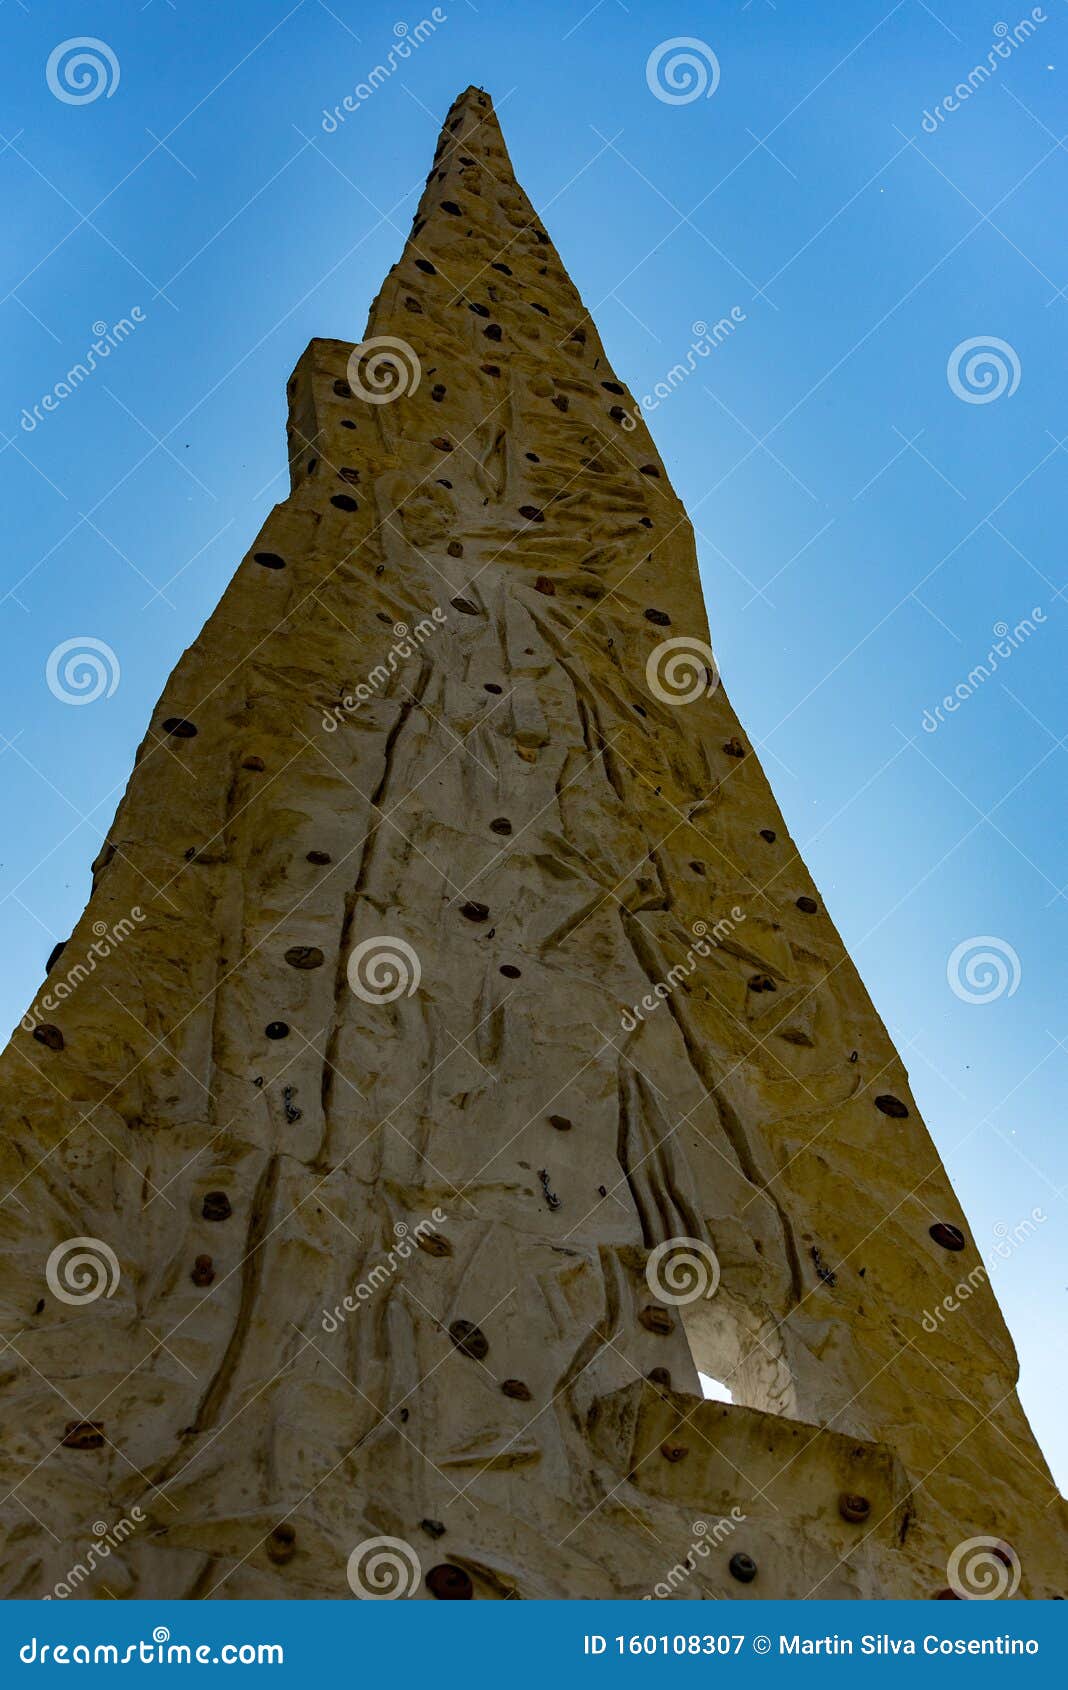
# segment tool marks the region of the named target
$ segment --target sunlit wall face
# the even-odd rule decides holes
[[[94,857],[165,675],[199,628],[286,480],[284,380],[311,336],[359,337],[370,298],[399,252],[446,106],[472,80],[491,88],[518,169],[643,410],[696,528],[713,633],[725,682],[826,901],[900,1049],[1021,1351],[1023,1403],[1064,1481],[1065,1348],[1048,1340],[1065,1295],[1066,884],[1063,368],[1068,323],[1063,9],[1027,9],[994,28],[965,0],[902,6],[700,8],[685,20],[609,1],[518,8],[492,0],[437,8],[404,57],[395,7],[243,0],[156,4],[102,8],[88,85],[54,52],[88,27],[79,7],[4,8],[4,325],[11,369],[0,459],[4,506],[3,796],[4,1019],[13,1026],[39,989],[47,956],[84,906]],[[691,27],[701,38],[680,64],[664,43]]]

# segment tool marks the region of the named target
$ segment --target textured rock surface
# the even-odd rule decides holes
[[[92,899],[48,982],[67,979],[104,926],[131,925],[33,1034],[18,1029],[3,1059],[2,1356],[3,1594],[42,1596],[84,1559],[95,1523],[144,1518],[76,1592],[126,1597],[349,1596],[347,1558],[362,1540],[386,1534],[468,1574],[476,1598],[622,1595],[925,1596],[945,1587],[947,1555],[973,1536],[1007,1538],[1022,1563],[1021,1596],[1059,1591],[1065,1514],[1016,1397],[1014,1348],[984,1283],[930,1334],[921,1320],[979,1260],[894,1050],[800,860],[722,686],[682,707],[656,696],[646,664],[664,639],[708,640],[691,530],[644,426],[624,427],[632,403],[510,166],[487,95],[470,89],[451,110],[411,238],[371,312],[367,335],[404,339],[422,366],[418,388],[384,405],[355,398],[346,380],[349,344],[313,341],[289,383],[292,494],[269,518],[205,629],[169,679],[95,873]],[[654,1247],[680,1236],[716,1251],[723,1275],[716,1295],[674,1307],[650,1294],[645,1271]],[[119,1264],[112,1295],[66,1302],[45,1277],[49,1254],[74,1237],[104,1241]],[[348,982],[353,949],[386,935],[410,948],[411,992],[371,1002]],[[694,1363],[733,1386],[735,1406],[701,1401]],[[964,1249],[950,1253],[930,1233],[938,1221],[962,1229]],[[868,1499],[866,1520],[842,1519],[842,1492]],[[758,1564],[746,1585],[727,1570],[738,1551]]]

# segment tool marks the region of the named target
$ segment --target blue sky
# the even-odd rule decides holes
[[[286,0],[34,5],[3,3],[3,189],[9,230],[0,295],[9,369],[0,471],[5,516],[0,766],[7,819],[0,868],[5,945],[0,1021],[16,1023],[89,894],[89,870],[166,673],[199,629],[271,505],[285,496],[285,379],[311,336],[359,339],[370,300],[401,247],[449,101],[470,82],[491,90],[516,167],[634,394],[650,393],[695,341],[694,327],[736,313],[736,328],[647,419],[695,525],[713,636],[725,681],[826,902],[910,1068],[913,1087],[985,1255],[1036,1209],[1047,1219],[995,1269],[994,1284],[1021,1353],[1023,1401],[1063,1487],[1068,1479],[1065,1345],[1051,1342],[1068,1294],[1064,1096],[1068,1080],[1065,722],[1065,352],[1068,339],[1068,155],[1061,145],[1068,46],[1065,0],[1049,0],[1018,46],[1011,32],[1032,8],[988,10],[969,0],[813,7],[794,0],[687,6],[445,0],[442,23],[334,134],[320,121],[431,7]],[[703,41],[719,67],[714,94],[673,105],[653,94],[645,69],[659,43],[683,35]],[[73,105],[50,91],[45,66],[58,43],[89,34],[112,49],[111,94]],[[57,645],[90,637],[110,647],[112,693],[75,708],[48,689],[47,662]],[[35,419],[32,411],[106,326],[127,318],[134,329],[75,393]],[[948,960],[972,938],[993,941],[1006,989],[950,988]],[[1024,617],[1031,625],[989,676],[955,690]],[[994,361],[968,376],[965,343],[992,340]],[[994,67],[959,101],[952,92],[978,63]],[[961,708],[927,721],[946,694]]]

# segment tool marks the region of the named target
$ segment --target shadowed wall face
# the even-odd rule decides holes
[[[272,513],[208,624],[168,681],[95,875],[93,898],[49,979],[94,962],[42,1021],[34,1010],[6,1053],[5,1179],[20,1201],[3,1206],[4,1425],[8,1595],[43,1595],[64,1577],[97,1519],[136,1522],[79,1592],[155,1597],[360,1595],[361,1551],[395,1539],[414,1593],[451,1597],[644,1596],[684,1566],[686,1595],[933,1595],[956,1548],[990,1536],[1028,1595],[1055,1594],[1064,1519],[1015,1393],[1015,1356],[989,1289],[978,1283],[952,1326],[926,1332],[922,1317],[978,1260],[895,1053],[805,871],[714,668],[689,524],[636,409],[511,167],[487,95],[471,88],[450,110],[411,237],[372,310],[364,343],[313,341],[289,381],[291,497]],[[697,1369],[727,1383],[733,1404],[702,1401]],[[122,941],[91,952],[101,922]]]

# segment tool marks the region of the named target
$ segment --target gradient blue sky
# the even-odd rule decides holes
[[[434,35],[333,135],[320,121],[431,8],[334,0],[148,0],[148,5],[3,3],[2,181],[8,231],[0,296],[9,367],[1,441],[4,661],[0,673],[4,952],[0,1021],[13,1026],[39,987],[47,954],[84,907],[94,857],[166,673],[197,632],[272,504],[285,497],[285,379],[311,336],[360,337],[371,298],[402,245],[448,103],[469,82],[492,92],[516,168],[635,395],[687,356],[696,323],[745,312],[735,332],[648,419],[694,524],[714,639],[725,682],[826,901],[894,1037],[984,1255],[1036,1208],[1047,1218],[993,1275],[1022,1359],[1022,1399],[1063,1487],[1068,1476],[1065,1312],[1068,1058],[1065,670],[1065,352],[1068,339],[1068,157],[1062,145],[1068,21],[1064,0],[1046,0],[1044,22],[931,134],[922,121],[1031,7],[987,9],[970,0],[867,0],[815,8],[798,0],[679,5],[446,0]],[[114,95],[74,107],[48,91],[45,63],[58,42],[86,34],[106,40],[121,66]],[[45,665],[56,644],[85,635],[108,643],[122,671],[113,695],[76,709],[48,691]],[[649,52],[673,36],[698,36],[716,53],[722,76],[713,97],[669,106],[646,86]],[[989,934],[1020,960],[1016,990],[977,1004],[950,990],[946,961],[962,941]],[[1017,391],[978,405],[953,393],[946,361],[966,339],[1006,341],[1020,370]],[[146,319],[98,372],[30,433],[19,420],[110,325],[137,305]],[[1015,625],[1040,608],[1034,634],[933,734],[922,718],[987,656],[995,624]]]

